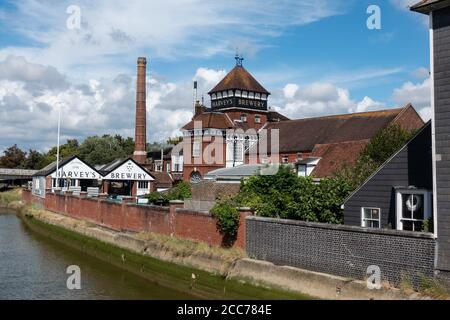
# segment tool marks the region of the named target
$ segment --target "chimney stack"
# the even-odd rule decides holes
[[[143,165],[146,161],[147,156],[146,147],[146,62],[146,57],[139,57],[137,61],[137,77],[136,100],[136,112],[135,135],[135,150],[133,156],[134,160]]]

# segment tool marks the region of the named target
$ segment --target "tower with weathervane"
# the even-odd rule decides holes
[[[267,122],[287,120],[287,118],[272,110],[268,106],[268,100],[270,93],[243,67],[243,57],[236,55],[236,63],[233,69],[213,88],[208,93],[212,104],[209,108],[202,105],[197,101],[193,118],[189,123],[182,127],[183,135],[183,152],[184,156],[183,177],[185,181],[198,182],[210,171],[220,168],[238,166],[244,164],[246,152],[250,146],[258,141],[258,132]]]

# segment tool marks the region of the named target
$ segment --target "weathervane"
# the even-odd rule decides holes
[[[236,66],[241,66],[242,68],[242,62],[244,59],[241,54],[240,56],[238,53],[236,53],[235,58],[236,62]]]

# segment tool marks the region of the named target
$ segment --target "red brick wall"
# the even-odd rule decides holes
[[[34,197],[29,190],[24,190],[22,194],[23,201],[28,204],[40,201],[47,210],[74,218],[89,221],[104,227],[119,231],[140,232],[152,232],[206,242],[211,245],[220,246],[224,244],[224,238],[217,229],[216,220],[210,214],[183,209],[183,202],[177,202],[171,203],[170,208],[154,206],[140,206],[124,202],[121,204],[109,202],[101,199],[92,199],[69,195],[63,195],[47,192],[45,199]],[[241,211],[241,223],[236,240],[232,246],[245,247],[245,217],[253,213],[249,211]]]

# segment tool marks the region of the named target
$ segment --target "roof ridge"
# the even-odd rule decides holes
[[[380,110],[368,111],[352,113],[348,113],[332,115],[321,116],[305,118],[287,120],[276,122],[270,123],[273,124],[282,123],[286,123],[316,119],[322,119],[338,117],[346,117],[357,116],[372,113],[392,112],[393,114],[393,111],[400,111],[405,107],[399,107],[395,108],[385,109]]]

